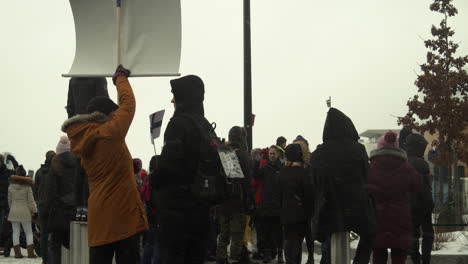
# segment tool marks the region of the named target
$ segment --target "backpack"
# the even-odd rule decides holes
[[[225,145],[215,133],[216,123],[210,123],[204,118],[205,125],[195,120],[195,117],[188,115],[180,115],[190,121],[198,129],[200,136],[200,145],[199,149],[200,157],[197,170],[194,180],[190,187],[193,194],[203,203],[210,205],[215,205],[229,198],[229,182],[220,157],[220,152],[221,150],[225,151]]]

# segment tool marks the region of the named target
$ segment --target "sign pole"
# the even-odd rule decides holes
[[[121,43],[120,37],[121,33],[121,26],[120,28],[121,20],[121,0],[116,0],[116,51],[117,65],[120,65],[121,63],[121,51],[120,53],[121,47],[120,49]]]

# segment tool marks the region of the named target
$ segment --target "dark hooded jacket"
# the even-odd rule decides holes
[[[256,168],[254,172],[254,178],[263,182],[261,196],[261,200],[259,204],[257,204],[257,215],[261,217],[269,217],[280,216],[281,202],[281,198],[279,197],[280,189],[280,172],[283,165],[279,159],[274,162],[269,162],[260,168]]]
[[[322,234],[331,234],[336,232],[353,231],[359,234],[372,234],[375,230],[375,218],[373,205],[366,189],[369,163],[367,153],[364,146],[358,142],[359,136],[351,120],[344,114],[335,108],[331,108],[328,113],[323,132],[323,143],[311,154],[311,171],[316,179],[317,193],[315,211],[313,222]]]
[[[69,80],[69,84],[67,104],[66,108],[69,118],[78,114],[87,114],[87,109],[88,103],[93,97],[100,96],[109,97],[107,87],[107,82],[105,78],[94,78],[78,77],[74,77]]]
[[[9,208],[8,207],[8,196],[9,180],[10,176],[15,174],[14,170],[9,170],[3,162],[1,162],[0,171],[0,210]]]
[[[400,131],[399,136],[399,147],[404,150],[406,151],[407,150],[406,145],[406,138],[410,135],[412,134],[412,130],[408,128],[405,127]]]
[[[200,158],[200,146],[202,138],[200,134],[198,125],[207,130],[212,128],[211,124],[204,117],[203,99],[204,89],[203,84],[192,86],[194,79],[201,82],[198,77],[187,76],[171,81],[172,89],[176,103],[176,109],[173,116],[170,120],[164,134],[164,145],[160,158],[159,169],[154,177],[151,177],[150,182],[156,203],[154,207],[160,209],[193,207],[200,202],[190,190],[190,185],[194,183]]]
[[[45,184],[47,180],[49,172],[50,172],[50,165],[51,161],[47,161],[37,170],[34,181],[36,181],[35,182],[33,186],[33,193],[35,198],[37,202],[37,206],[40,214],[42,214],[43,211],[46,198]]]
[[[314,191],[311,187],[308,180],[309,176],[309,169],[302,166],[291,166],[287,165],[281,169],[280,176],[280,195],[279,195],[281,203],[281,220],[283,224],[292,224],[305,223],[309,220],[313,199],[310,199],[311,195]],[[302,150],[300,144],[291,144],[285,148],[285,155],[288,162],[303,162]]]
[[[408,161],[416,170],[423,177],[422,186],[419,192],[412,193],[411,201],[413,214],[413,219],[416,223],[420,223],[420,217],[426,215],[430,215],[434,207],[434,202],[432,197],[432,193],[431,184],[432,186],[430,171],[429,166],[423,158],[427,144],[428,144],[424,137],[418,134],[412,134],[406,137],[406,150],[408,157]]]
[[[419,190],[421,183],[421,177],[412,167],[407,161],[406,153],[401,148],[385,147],[371,152],[371,163],[369,179],[369,191],[374,198],[376,206],[377,226],[376,240],[374,246],[378,248],[396,248],[409,249],[412,244],[413,235],[412,230],[412,223],[410,199],[410,194]]]
[[[44,205],[43,204],[45,211],[49,213],[49,230],[69,230],[69,223],[75,215],[74,181],[77,165],[78,167],[77,158],[70,152],[65,152],[55,156],[52,161],[51,167],[52,169],[45,184],[46,201]]]

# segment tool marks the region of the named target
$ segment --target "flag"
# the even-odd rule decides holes
[[[152,114],[149,116],[150,120],[150,131],[152,144],[154,144],[154,139],[158,138],[160,135],[162,124],[163,118],[165,111],[166,110],[162,110]]]

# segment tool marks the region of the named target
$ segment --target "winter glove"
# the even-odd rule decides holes
[[[130,73],[130,71],[129,70],[125,68],[120,64],[117,68],[113,77],[112,78],[114,85],[115,85],[117,77],[119,76],[123,76],[127,78],[129,77]]]

